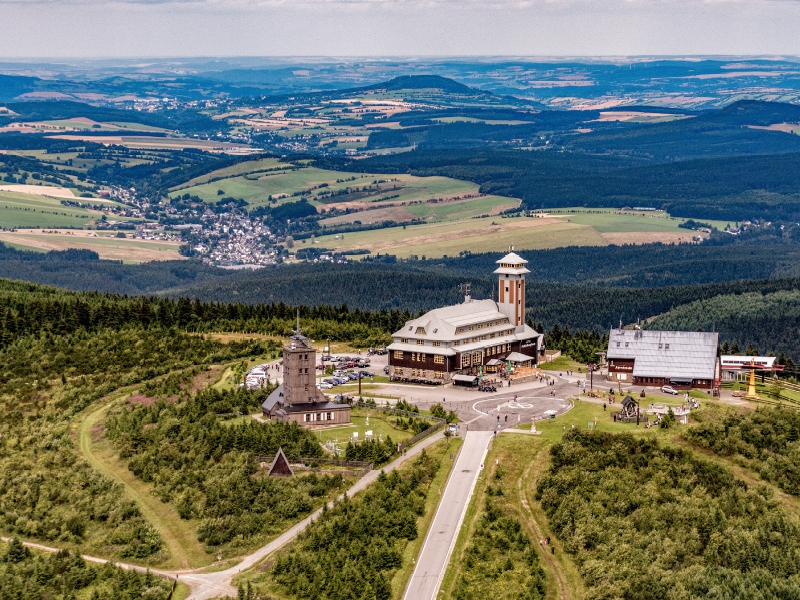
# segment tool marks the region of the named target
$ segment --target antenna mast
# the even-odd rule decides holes
[[[468,302],[471,298],[470,294],[471,290],[471,283],[464,283],[459,285],[459,290],[465,297],[465,302]]]

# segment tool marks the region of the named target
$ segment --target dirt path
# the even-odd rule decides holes
[[[535,467],[534,477],[538,476],[543,469],[545,452],[543,448],[538,452],[536,457],[527,467],[517,482],[517,486],[520,503],[527,517],[524,522],[528,525],[534,536],[538,541],[546,537],[528,501],[523,482],[530,481],[531,474]],[[557,588],[557,597],[561,600],[572,600],[580,597],[573,589],[560,561],[544,547],[540,555],[543,557],[546,568],[553,575]]]
[[[174,508],[153,496],[147,484],[139,480],[122,465],[114,465],[106,456],[92,448],[92,429],[100,422],[111,405],[110,402],[89,414],[81,423],[79,429],[79,444],[81,452],[94,469],[110,479],[123,485],[126,493],[139,507],[144,518],[157,529],[169,551],[172,564],[180,569],[189,569],[209,564],[214,560],[205,551],[202,545],[198,542],[193,529],[187,521],[182,521]]]

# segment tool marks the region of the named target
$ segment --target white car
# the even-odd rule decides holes
[[[674,395],[678,395],[679,393],[677,390],[672,387],[668,385],[666,385],[661,388],[662,392]]]
[[[334,386],[329,383],[323,382],[319,384],[316,386],[320,389],[332,389]]]

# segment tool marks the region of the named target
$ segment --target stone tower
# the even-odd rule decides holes
[[[510,323],[519,331],[525,326],[525,274],[531,272],[524,266],[529,262],[513,252],[513,245],[510,252],[500,260],[496,261],[499,267],[493,272],[499,276],[498,310],[508,317]]]
[[[283,349],[283,386],[284,402],[288,407],[294,404],[313,403],[317,402],[316,373],[316,351],[310,343],[308,339],[297,331],[290,339],[288,344]]]

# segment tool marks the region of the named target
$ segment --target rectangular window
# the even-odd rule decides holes
[[[420,346],[424,346],[425,345],[425,341],[420,339],[418,340],[416,340],[416,345]]]
[[[475,352],[473,355],[473,363],[476,364],[480,363],[481,361],[481,353],[479,352]]]
[[[303,369],[301,368],[299,369],[298,370],[298,374],[303,374]]]
[[[441,342],[439,341],[435,341],[431,344],[435,347],[439,347],[441,346]]]
[[[408,339],[406,338],[401,338],[400,342],[406,344],[408,343]]]
[[[477,327],[478,331],[479,330],[484,326],[482,324],[478,324]]]
[[[334,420],[333,415],[335,413],[329,412],[331,413],[328,413],[329,420]]]
[[[397,349],[394,353],[393,357],[396,359],[403,359],[403,352],[398,350]]]
[[[468,329],[469,331],[473,331],[474,330],[474,326],[469,326]]]
[[[440,355],[435,355],[434,358],[434,363],[439,364],[444,364],[444,356]]]
[[[311,415],[307,414],[304,414],[304,422],[308,422],[309,420],[309,416]]]
[[[459,340],[455,340],[453,344],[454,346],[458,346],[460,345],[460,341]]]
[[[470,359],[472,357],[468,354],[463,354],[462,353],[461,358],[462,367],[464,366],[468,366],[472,363]]]

